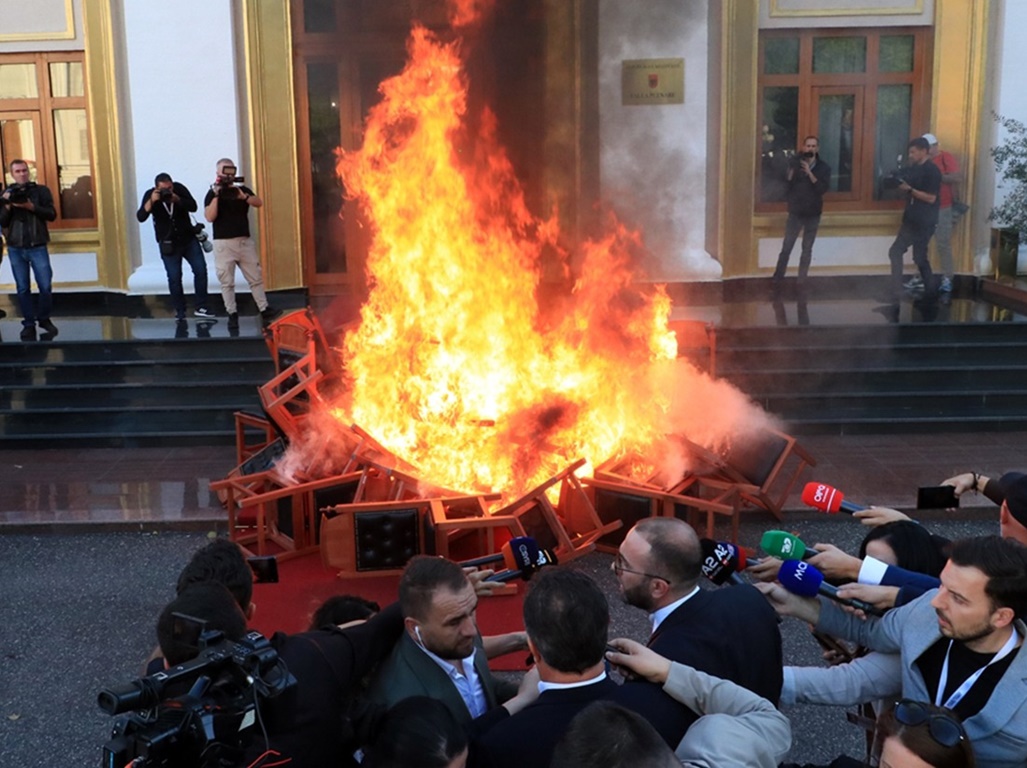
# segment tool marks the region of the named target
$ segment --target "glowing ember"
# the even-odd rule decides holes
[[[369,114],[362,149],[340,155],[338,169],[350,194],[360,202],[372,233],[367,266],[371,289],[358,326],[345,337],[346,397],[331,406],[332,418],[361,425],[388,449],[417,467],[425,478],[438,485],[470,492],[500,491],[513,497],[555,474],[581,456],[596,464],[614,455],[651,450],[668,428],[669,392],[688,386],[678,377],[654,374],[677,355],[676,339],[666,326],[671,303],[662,287],[639,287],[630,270],[632,252],[640,248],[640,237],[611,218],[606,236],[582,246],[572,295],[538,308],[542,255],[568,265],[569,255],[560,249],[557,217],[541,220],[529,213],[509,160],[495,139],[495,119],[488,113],[479,120],[478,135],[470,136],[464,122],[468,94],[457,43],[441,44],[429,31],[416,27],[408,43],[409,59],[403,73],[380,84],[383,99]]]

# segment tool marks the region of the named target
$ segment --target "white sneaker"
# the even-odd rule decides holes
[[[215,313],[206,308],[198,308],[194,310],[194,316],[204,319],[209,320],[216,321]]]
[[[913,276],[903,284],[906,291],[914,292],[923,291],[924,289],[924,282],[920,276]]]
[[[946,276],[941,279],[939,287],[939,291],[943,293],[951,293],[953,289],[952,280]]]

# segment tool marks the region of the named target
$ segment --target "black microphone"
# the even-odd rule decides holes
[[[513,546],[509,549],[511,557],[507,562],[511,569],[487,577],[484,581],[489,582],[506,582],[518,578],[528,581],[541,568],[558,564],[558,558],[551,550],[539,547],[535,539],[528,537],[518,537],[510,541]]]
[[[747,557],[743,549],[731,543],[715,541],[704,537],[700,542],[702,557],[702,574],[719,587],[729,581],[735,584],[744,584],[747,582],[737,573],[749,565],[756,564],[755,560]]]
[[[517,552],[521,546],[525,546],[534,554],[539,549],[536,540],[529,536],[521,536],[512,538],[501,546],[500,552],[493,554],[458,562],[461,567],[476,567],[493,563],[504,562],[504,568],[513,569],[518,567],[517,558]]]
[[[882,616],[884,612],[875,606],[862,600],[839,597],[837,588],[830,584],[824,582],[824,575],[812,565],[804,561],[794,560],[787,560],[782,563],[778,576],[778,580],[789,592],[806,597],[812,597],[819,594],[844,605],[864,611],[867,615]]]

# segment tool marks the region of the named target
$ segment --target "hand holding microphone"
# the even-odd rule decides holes
[[[816,567],[806,562],[794,560],[788,560],[783,563],[778,578],[783,587],[794,594],[806,597],[812,597],[819,594],[839,603],[862,611],[869,615],[879,616],[883,615],[883,611],[871,604],[861,600],[841,597],[838,593],[838,588],[824,582],[824,576]]]
[[[769,554],[782,560],[787,560],[791,559],[800,560],[819,554],[818,550],[807,547],[799,537],[781,530],[772,530],[764,533],[761,539],[761,548]]]

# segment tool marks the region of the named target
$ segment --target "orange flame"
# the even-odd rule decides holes
[[[457,43],[442,44],[424,28],[415,27],[408,44],[409,60],[402,73],[381,83],[382,100],[369,114],[362,149],[340,155],[338,170],[350,194],[360,202],[373,233],[366,265],[371,288],[357,327],[348,333],[343,344],[348,390],[342,411],[435,484],[464,491],[500,491],[515,496],[557,473],[579,457],[597,463],[617,454],[643,450],[660,441],[671,399],[655,370],[677,356],[676,340],[667,325],[671,302],[662,287],[642,289],[633,280],[630,255],[641,247],[639,236],[611,218],[606,236],[583,246],[572,296],[538,309],[542,256],[555,254],[565,269],[569,255],[560,248],[557,216],[539,220],[528,209],[509,160],[495,138],[493,116],[483,115],[477,136],[466,136],[467,89]]]

